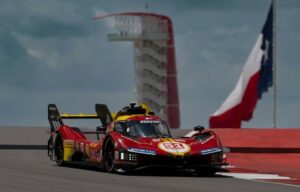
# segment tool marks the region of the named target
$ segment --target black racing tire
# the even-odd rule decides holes
[[[105,141],[104,148],[103,156],[104,158],[104,169],[109,172],[114,172],[115,170],[115,156],[114,145],[113,141],[111,137],[110,137]]]
[[[198,176],[203,177],[211,177],[215,176],[215,175],[217,171],[218,170],[212,167],[202,167],[200,168],[196,168],[195,171],[196,172]]]
[[[64,153],[63,140],[60,134],[59,133],[56,137],[54,146],[54,150],[56,159],[56,162],[58,166],[63,166],[65,163],[63,159],[64,159]]]

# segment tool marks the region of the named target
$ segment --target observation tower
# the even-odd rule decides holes
[[[177,77],[174,39],[172,23],[171,19],[167,16],[153,13],[137,12],[126,12],[122,13],[116,13],[103,16],[98,16],[93,19],[104,19],[113,16],[115,28],[118,32],[108,35],[108,39],[111,41],[129,41],[133,42],[134,54],[135,93],[136,95],[136,99],[139,104],[143,103],[147,103],[154,112],[164,120],[166,121],[171,128],[179,128],[180,124],[179,95],[178,97]]]

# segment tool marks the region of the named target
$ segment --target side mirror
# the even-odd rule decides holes
[[[204,131],[204,127],[199,125],[200,126],[195,126],[194,128],[194,132],[195,131],[201,132]]]

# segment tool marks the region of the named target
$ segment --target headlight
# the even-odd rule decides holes
[[[139,154],[150,155],[156,155],[156,152],[151,150],[135,148],[127,148],[129,149],[120,151],[119,155],[119,159],[123,161],[137,161],[138,159]]]
[[[139,155],[135,153],[125,152],[120,152],[120,160],[127,161],[137,161],[137,157]]]

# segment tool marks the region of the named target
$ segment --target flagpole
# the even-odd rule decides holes
[[[273,35],[272,39],[273,43],[272,48],[273,54],[272,52],[273,68],[273,106],[273,128],[276,129],[277,127],[277,84],[276,80],[277,74],[277,66],[276,57],[277,51],[276,32],[277,34],[276,27],[277,22],[276,19],[276,10],[277,6],[276,4],[276,0],[272,0],[273,10],[273,20],[272,29]]]

